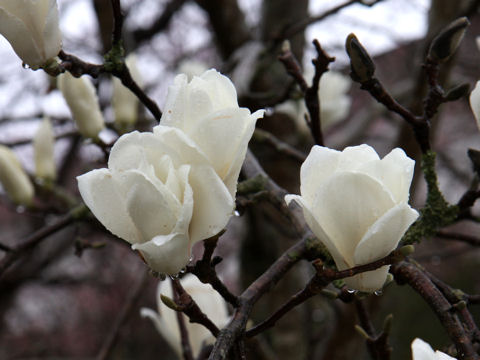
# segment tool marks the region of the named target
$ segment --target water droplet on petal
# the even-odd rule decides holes
[[[383,294],[382,290],[377,290],[373,293],[377,296],[381,296]]]
[[[236,217],[240,216],[240,214],[236,209],[234,212],[234,216],[238,216]]]
[[[352,294],[356,292],[356,290],[352,289],[347,289],[347,292],[350,294]]]
[[[169,275],[170,279],[174,281],[179,279],[179,278],[178,274],[174,274],[176,275]]]

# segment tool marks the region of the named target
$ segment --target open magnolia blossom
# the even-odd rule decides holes
[[[0,182],[5,191],[13,202],[19,205],[32,205],[34,194],[34,188],[29,178],[23,168],[15,153],[5,146],[0,145]]]
[[[113,86],[112,103],[115,119],[115,126],[122,132],[135,124],[138,117],[138,111],[139,101],[137,96],[129,89],[122,84],[120,79],[113,77],[112,82]],[[125,62],[134,81],[141,87],[142,85],[142,77],[137,66],[135,54],[131,54],[126,58]]]
[[[108,162],[108,169],[99,169],[91,171],[77,178],[80,193],[85,203],[97,218],[109,231],[132,244],[132,248],[141,252],[145,260],[151,268],[161,273],[176,274],[187,264],[191,255],[191,247],[195,242],[209,238],[220,232],[226,225],[234,210],[234,199],[205,156],[196,148],[194,143],[181,131],[175,128],[162,126],[157,128],[155,133],[140,133],[136,131],[120,137],[112,148]]]
[[[471,109],[475,117],[477,123],[477,127],[478,127],[480,131],[480,81],[478,81],[475,86],[475,87],[472,91],[469,98],[470,102]]]
[[[215,325],[220,329],[226,325],[229,320],[227,310],[227,306],[223,298],[208,284],[203,284],[194,275],[187,275],[180,281],[185,290],[194,300],[200,308]],[[167,282],[160,282],[157,288],[157,300],[158,312],[145,308],[141,308],[141,315],[151,319],[157,329],[181,359],[182,355],[181,341],[176,312],[163,304],[160,298],[161,294],[173,299],[173,293],[170,281]],[[203,345],[213,343],[215,339],[207,329],[202,325],[190,322],[186,319],[185,321],[194,358],[198,356]]]
[[[349,112],[351,103],[351,99],[347,94],[351,85],[351,80],[346,76],[341,73],[334,71],[328,71],[321,76],[318,95],[319,97],[322,129],[324,130],[345,118]],[[303,133],[309,134],[310,130],[305,120],[305,116],[308,112],[303,98],[299,100],[289,100],[275,107],[275,111],[287,114],[295,120],[299,130]],[[312,79],[313,75],[312,71],[308,71],[304,76],[308,81]]]
[[[418,216],[418,212],[408,205],[409,189],[413,174],[414,162],[399,148],[394,149],[381,160],[373,148],[365,144],[360,146],[348,147],[341,152],[321,146],[314,146],[301,168],[301,195],[287,195],[285,199],[289,204],[293,199],[302,206],[305,218],[310,228],[330,252],[339,270],[370,263],[387,255],[396,248],[402,236]],[[384,266],[379,269],[358,274],[344,280],[350,288],[367,292],[371,292],[381,288],[386,279],[389,266]]]
[[[57,56],[61,49],[61,40],[62,36],[59,29],[58,12],[56,0],[0,0],[0,32],[9,42],[18,56],[27,64],[34,69],[41,67],[47,66],[50,60]]]
[[[195,76],[189,83],[186,74],[177,75],[169,89],[160,125],[154,128],[154,133],[161,130],[163,126],[175,127],[182,130],[193,142],[195,147],[208,159],[218,175],[224,182],[233,198],[235,196],[237,182],[241,167],[245,157],[249,141],[254,131],[257,119],[263,116],[264,110],[259,110],[251,114],[247,108],[239,108],[235,87],[229,79],[212,68],[199,76]]]
[[[44,118],[37,131],[33,140],[35,165],[35,175],[39,178],[45,180],[54,180],[56,176],[56,170],[54,158],[54,145],[55,139],[52,125],[50,119]]]
[[[104,120],[100,108],[95,88],[89,79],[85,76],[77,78],[67,72],[58,76],[57,81],[58,86],[69,107],[75,122],[80,133],[85,137],[94,139],[98,138],[98,134],[104,127]]]
[[[456,359],[440,351],[434,351],[430,345],[424,341],[418,338],[417,338],[411,343],[412,355],[412,359],[415,360],[454,360]]]

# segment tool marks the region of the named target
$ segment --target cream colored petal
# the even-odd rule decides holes
[[[348,288],[365,292],[373,292],[378,290],[382,288],[386,280],[390,266],[384,266],[378,269],[358,274],[352,277],[346,278],[344,280]]]
[[[365,163],[376,160],[379,160],[379,157],[375,150],[370,146],[365,144],[345,148],[342,152],[338,166],[337,171],[354,171],[360,167]]]
[[[212,93],[211,97],[215,102],[215,108],[217,109],[233,107],[238,107],[237,94],[235,87],[231,80],[214,69],[210,69],[203,73],[200,77],[205,80],[210,84],[210,92]]]
[[[308,156],[301,167],[300,174],[301,183],[300,188],[301,194],[305,201],[310,207],[313,203],[317,190],[336,171],[341,156],[341,152],[321,146],[315,145],[312,148]]]
[[[209,238],[217,234],[224,229],[230,218],[233,214],[235,202],[225,185],[212,168],[208,166],[192,166],[190,174],[189,182],[193,190],[193,202],[194,206],[192,219],[190,225],[190,234],[192,243]]]
[[[353,266],[348,264],[347,264],[346,260],[342,254],[339,251],[335,243],[325,232],[313,215],[307,203],[301,196],[289,194],[285,196],[285,200],[287,205],[293,200],[297,202],[301,206],[303,210],[304,217],[309,227],[315,235],[326,247],[333,258],[336,264],[338,269],[342,270]]]
[[[159,235],[169,235],[175,226],[182,207],[165,185],[160,189],[147,179],[144,174],[135,170],[131,170],[117,176],[121,184],[122,192],[126,197],[126,210],[136,227],[141,232],[143,241],[148,241]]]
[[[188,80],[186,74],[180,74],[175,77],[172,85],[170,85],[168,89],[167,96],[162,115],[160,122],[161,125],[168,126],[173,126],[178,128],[183,129],[184,119],[185,119],[186,105],[185,98],[187,95],[187,86]]]
[[[56,176],[56,170],[54,158],[54,145],[55,139],[52,125],[49,119],[45,118],[40,125],[33,139],[35,167],[35,175],[40,178],[53,180]]]
[[[354,264],[354,255],[355,249],[370,227],[391,208],[396,206],[388,191],[374,179],[366,174],[341,172],[336,174],[326,181],[317,191],[314,202],[311,207],[312,214],[346,260],[349,265]]]
[[[381,160],[372,161],[364,164],[357,170],[369,175],[376,179],[386,187],[389,189],[393,197],[397,203],[409,201],[409,191],[414,171],[415,161],[409,158],[401,148],[395,148]]]
[[[232,108],[213,113],[199,121],[196,128],[193,129],[191,138],[205,154],[220,177],[224,180],[231,171],[238,176],[249,142],[255,128],[255,124],[258,118],[263,115],[262,111],[255,113],[253,116],[248,109]],[[234,164],[236,169],[231,169]],[[240,161],[236,161],[239,156]]]
[[[58,10],[56,0],[49,0],[48,13],[45,22],[43,30],[44,54],[45,58],[49,59],[57,56],[61,49],[62,45],[62,35],[59,28],[59,23]]]
[[[175,314],[173,310],[168,309],[172,314],[172,322],[171,326],[166,324],[165,316],[162,316],[154,311],[150,309],[145,308],[141,308],[140,313],[142,317],[150,319],[158,331],[168,343],[173,351],[176,353],[179,358],[181,358],[182,354],[180,335],[176,321]]]
[[[475,87],[472,91],[470,95],[470,106],[475,117],[477,123],[477,127],[478,127],[480,131],[480,81],[477,81]]]
[[[418,338],[416,338],[412,343],[411,345],[412,353],[413,360],[435,360],[435,354],[433,350],[429,344],[422,340]]]
[[[62,93],[69,107],[80,133],[87,138],[97,138],[99,133],[104,127],[104,120],[99,105],[95,89],[91,81],[84,76],[77,78],[73,77],[70,73],[65,73],[57,77],[58,86]]]
[[[27,64],[33,67],[38,67],[46,60],[41,54],[41,48],[40,50],[31,33],[24,23],[19,19],[3,9],[3,6],[0,6],[0,33],[7,39],[17,55]]]
[[[141,240],[141,235],[127,212],[126,204],[126,200],[123,195],[118,189],[118,183],[113,179],[112,175],[108,169],[97,169],[77,177],[78,187],[83,200],[87,206],[101,223],[111,232],[115,235],[131,243],[135,243]]]
[[[21,205],[32,205],[34,194],[34,189],[33,185],[22,166],[15,153],[6,146],[0,145],[0,183],[7,194],[14,203]]]
[[[133,244],[132,249],[140,251],[147,264],[154,270],[160,273],[174,275],[178,273],[185,267],[189,260],[191,255],[191,250],[189,242],[188,234],[174,234],[162,235],[158,235],[149,241],[142,243]]]
[[[410,226],[419,216],[418,212],[410,207],[407,203],[401,203],[388,211],[372,225],[359,243],[355,250],[354,261],[356,265],[363,265],[379,259],[387,255],[396,248],[400,240],[406,231]]]

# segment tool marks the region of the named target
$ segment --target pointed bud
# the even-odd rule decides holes
[[[35,164],[35,174],[38,178],[49,181],[56,179],[56,171],[54,159],[54,145],[55,139],[52,124],[48,118],[44,118],[37,131],[33,140]]]
[[[402,246],[399,250],[400,254],[405,257],[413,253],[415,249],[416,248],[412,245],[404,245],[406,246]]]
[[[353,33],[348,35],[346,42],[346,50],[348,55],[350,59],[351,71],[351,76],[353,80],[361,83],[365,82],[369,80],[373,77],[375,70],[375,66],[370,56],[366,50]]]
[[[448,101],[454,101],[459,100],[459,99],[464,97],[469,94],[470,90],[470,84],[466,83],[455,86],[446,92],[445,99]]]
[[[182,311],[181,307],[174,302],[174,300],[167,296],[161,294],[160,297],[161,300],[164,305],[171,309],[175,311]]]
[[[447,60],[452,55],[453,55],[461,42],[465,33],[467,27],[470,23],[466,17],[463,17],[456,20],[451,23],[436,36],[433,40],[429,50],[428,57],[439,62],[443,62]]]
[[[34,189],[32,184],[16,155],[7,147],[0,145],[0,182],[7,194],[13,202],[19,205],[30,205],[33,203]]]
[[[355,325],[355,329],[365,340],[369,340],[372,338],[368,334],[359,324]]]
[[[85,77],[75,78],[69,73],[64,73],[58,77],[58,87],[61,91],[68,105],[80,133],[85,137],[94,139],[98,138],[98,134],[104,127],[104,120],[99,105],[95,89],[90,80]]]
[[[388,314],[385,319],[383,325],[383,332],[388,335],[391,331],[392,326],[393,322],[393,314]]]
[[[137,121],[138,117],[138,113],[139,101],[136,95],[129,89],[122,84],[120,79],[116,78],[112,78],[113,86],[112,102],[115,119],[115,127],[121,132],[129,131]],[[131,54],[127,57],[125,62],[134,81],[141,87],[142,85],[142,79],[136,63],[135,55]]]

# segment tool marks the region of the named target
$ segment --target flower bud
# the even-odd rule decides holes
[[[447,91],[445,98],[448,101],[456,101],[470,93],[470,84],[466,83],[455,86]]]
[[[370,56],[366,50],[353,33],[348,35],[346,42],[346,50],[348,55],[350,59],[351,71],[351,76],[353,80],[361,83],[365,82],[369,80],[373,77],[375,70],[375,66]]]
[[[31,205],[33,201],[34,191],[33,185],[28,177],[16,155],[7,147],[0,145],[0,182],[7,194],[13,202],[19,205]]]
[[[80,133],[85,137],[94,139],[98,138],[98,134],[104,127],[104,120],[99,105],[95,89],[91,82],[85,77],[75,78],[69,73],[64,73],[58,77],[58,87],[61,91],[68,105]]]
[[[53,129],[51,122],[48,118],[44,118],[37,131],[33,140],[35,165],[35,174],[38,178],[49,181],[56,179],[56,171],[54,159],[54,143],[55,141]]]
[[[466,30],[466,28],[470,23],[466,17],[463,17],[456,20],[451,23],[436,36],[433,40],[429,50],[428,57],[439,62],[443,62],[447,60],[450,56],[454,54],[459,45],[462,40]]]
[[[61,33],[59,29],[58,16],[58,12],[56,0],[0,0],[0,32],[9,42],[16,53],[22,60],[26,64],[32,68],[37,69],[51,63],[51,59],[59,53],[61,49]]]
[[[137,121],[138,117],[138,109],[139,101],[136,95],[129,89],[122,84],[120,79],[115,77],[112,81],[113,85],[112,103],[115,117],[115,126],[122,132],[129,130]],[[126,58],[126,64],[134,81],[141,87],[142,85],[142,79],[136,63],[136,57],[132,54]]]

